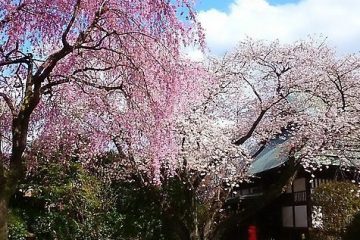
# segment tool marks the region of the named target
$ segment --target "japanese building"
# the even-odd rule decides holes
[[[228,239],[235,239],[230,236],[238,236],[236,239],[249,239],[249,228],[255,228],[257,233],[256,235],[258,240],[286,240],[309,239],[309,230],[319,228],[322,223],[322,216],[321,207],[315,206],[312,200],[312,194],[317,187],[326,182],[353,179],[353,171],[342,171],[337,162],[328,162],[325,164],[319,164],[319,168],[311,172],[305,171],[301,165],[296,163],[295,159],[289,159],[286,150],[286,139],[278,138],[262,150],[257,156],[251,166],[249,171],[254,176],[251,182],[243,183],[237,190],[237,194],[227,201],[228,206],[234,206],[236,202],[244,211],[240,211],[239,216],[243,218],[239,223],[238,227],[230,233]]]

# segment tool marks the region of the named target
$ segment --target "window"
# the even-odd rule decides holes
[[[298,206],[290,206],[282,207],[282,223],[283,227],[296,227],[298,228],[303,227],[308,227],[307,218],[307,206],[305,205],[302,205]],[[295,224],[294,222],[295,219]]]
[[[294,226],[293,221],[293,208],[292,206],[288,206],[286,207],[282,207],[282,222],[284,227],[292,227]]]
[[[295,227],[306,227],[308,226],[307,221],[307,207],[306,205],[303,205],[299,206],[295,206]]]

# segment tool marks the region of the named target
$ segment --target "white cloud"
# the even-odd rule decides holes
[[[199,18],[205,30],[208,46],[213,53],[218,54],[230,49],[239,41],[243,39],[247,36],[258,39],[274,40],[278,39],[283,42],[291,42],[300,39],[305,39],[308,35],[321,34],[328,37],[329,43],[337,48],[340,53],[356,52],[360,50],[360,0],[303,0],[297,3],[272,6],[265,0],[236,0],[231,4],[229,12],[224,12],[214,9],[199,12]]]
[[[191,46],[184,48],[182,51],[185,55],[188,58],[194,61],[200,61],[204,60],[204,55],[202,51],[200,50],[199,46]]]

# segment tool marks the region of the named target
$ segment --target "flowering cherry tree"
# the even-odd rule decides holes
[[[199,223],[199,229],[206,238],[221,235],[222,231],[233,223],[235,224],[248,214],[242,212],[234,218],[226,218],[226,211],[223,211],[224,203],[229,197],[236,195],[236,189],[242,181],[246,181],[247,170],[250,163],[271,140],[280,136],[287,138],[283,151],[296,166],[302,165],[309,172],[313,171],[329,164],[339,164],[345,167],[359,167],[358,155],[359,137],[359,89],[360,85],[357,80],[360,72],[360,58],[356,55],[337,56],[334,49],[328,47],[324,41],[310,39],[286,45],[278,42],[267,42],[248,39],[238,45],[236,49],[228,53],[223,58],[210,60],[210,71],[216,84],[207,81],[204,85],[209,84],[201,103],[185,118],[180,121],[179,133],[181,137],[182,155],[185,168],[196,170],[190,179],[198,200],[207,206],[210,213],[205,223]],[[270,194],[280,194],[285,183],[277,190]],[[266,199],[273,200],[274,195],[261,199],[266,205]],[[290,136],[283,136],[286,131]]]
[[[228,54],[221,60],[217,62],[215,71],[219,78],[225,79],[228,84],[227,96],[220,100],[227,110],[226,112],[216,111],[219,116],[228,116],[229,120],[233,122],[237,129],[234,133],[233,140],[234,145],[243,145],[254,139],[262,146],[286,129],[292,132],[292,136],[289,141],[306,168],[316,167],[316,159],[321,156],[335,154],[336,158],[341,159],[342,164],[352,165],[351,160],[355,157],[352,144],[355,144],[359,127],[359,95],[358,90],[360,86],[358,80],[360,64],[358,55],[337,56],[335,51],[324,43],[311,39],[306,41],[300,41],[290,45],[283,45],[278,42],[266,42],[249,40],[240,44],[236,50]],[[242,94],[239,94],[239,85],[242,89]]]
[[[218,77],[227,82],[227,90],[225,94],[215,106],[226,105],[227,112],[218,111],[215,107],[216,114],[229,117],[234,123],[233,143],[250,149],[252,157],[256,157],[259,152],[274,138],[281,136],[287,138],[282,154],[287,155],[292,169],[296,172],[297,167],[301,165],[309,172],[325,167],[332,164],[339,165],[342,169],[349,167],[357,169],[359,165],[359,155],[358,151],[359,143],[359,89],[360,85],[357,80],[360,72],[359,56],[354,54],[339,57],[334,50],[326,45],[324,41],[318,41],[311,39],[286,45],[275,42],[254,41],[250,39],[239,44],[235,50],[216,62],[214,70]],[[288,182],[278,182],[279,186],[264,192],[264,197],[258,202],[257,207],[263,206],[280,194]],[[248,215],[246,211],[226,220],[217,226],[216,235],[220,234],[230,226],[234,226]],[[354,178],[358,180],[358,172],[353,170]],[[285,132],[291,133],[285,137]],[[239,86],[242,90],[240,95]]]
[[[194,3],[190,0],[169,1],[159,0],[132,1],[100,0],[87,1],[77,0],[60,0],[50,1],[16,0],[0,2],[0,192],[0,239],[6,239],[6,207],[10,197],[23,173],[26,165],[31,165],[37,152],[49,155],[60,152],[77,154],[84,162],[116,145],[123,158],[131,158],[131,154],[136,152],[149,161],[144,164],[156,181],[161,163],[172,158],[173,138],[170,131],[173,116],[186,105],[185,99],[180,96],[186,90],[196,89],[187,74],[193,75],[196,68],[181,60],[180,47],[204,41],[192,7]]]

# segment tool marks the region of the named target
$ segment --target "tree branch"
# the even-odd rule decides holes
[[[102,89],[106,91],[120,90],[123,91],[123,83],[122,83],[118,86],[110,86],[102,85],[97,83],[86,81],[82,79],[80,79],[78,78],[77,80],[82,83],[88,86],[93,87],[98,89]]]
[[[26,57],[18,58],[19,59],[8,60],[0,61],[0,67],[3,66],[15,64],[24,63],[28,63],[29,61],[27,55]]]
[[[265,114],[269,109],[270,108],[262,109],[259,115],[253,123],[251,127],[247,133],[242,137],[237,140],[236,140],[232,143],[236,145],[240,145],[242,144],[251,137],[258,125],[259,125]]]
[[[99,10],[95,13],[95,17],[94,19],[85,32],[81,32],[77,38],[77,39],[74,46],[71,46],[65,42],[65,44],[62,49],[50,55],[46,61],[40,66],[34,76],[34,78],[35,82],[40,83],[44,81],[44,79],[48,77],[50,73],[56,65],[58,61],[59,61],[69,54],[75,49],[80,47],[82,43],[84,43],[86,39],[89,35],[90,35],[91,31],[96,25],[100,19],[101,15],[105,13],[106,12],[106,8],[102,5]],[[69,30],[71,26],[72,25],[71,20],[68,26]],[[64,31],[63,37],[67,35],[66,30]],[[73,11],[77,11],[78,5],[75,10]],[[80,0],[77,1],[78,4]],[[73,17],[75,16],[74,14]]]
[[[2,97],[6,103],[9,108],[11,112],[13,117],[16,116],[16,110],[14,106],[12,101],[9,96],[4,93],[0,92],[0,97]]]
[[[253,84],[251,84],[244,76],[242,77],[246,83],[250,86],[253,92],[256,96],[261,104],[262,104],[262,99],[259,94],[255,88]]]
[[[64,47],[69,47],[70,45],[67,41],[67,36],[74,22],[78,11],[80,6],[80,0],[77,0],[77,1],[74,8],[72,16],[63,34],[62,35],[62,42]]]
[[[47,84],[41,87],[40,91],[41,93],[45,93],[47,89],[48,90],[51,89],[53,87],[61,84],[70,82],[70,79],[68,78],[64,78],[62,79],[57,81],[51,82],[50,82]]]

